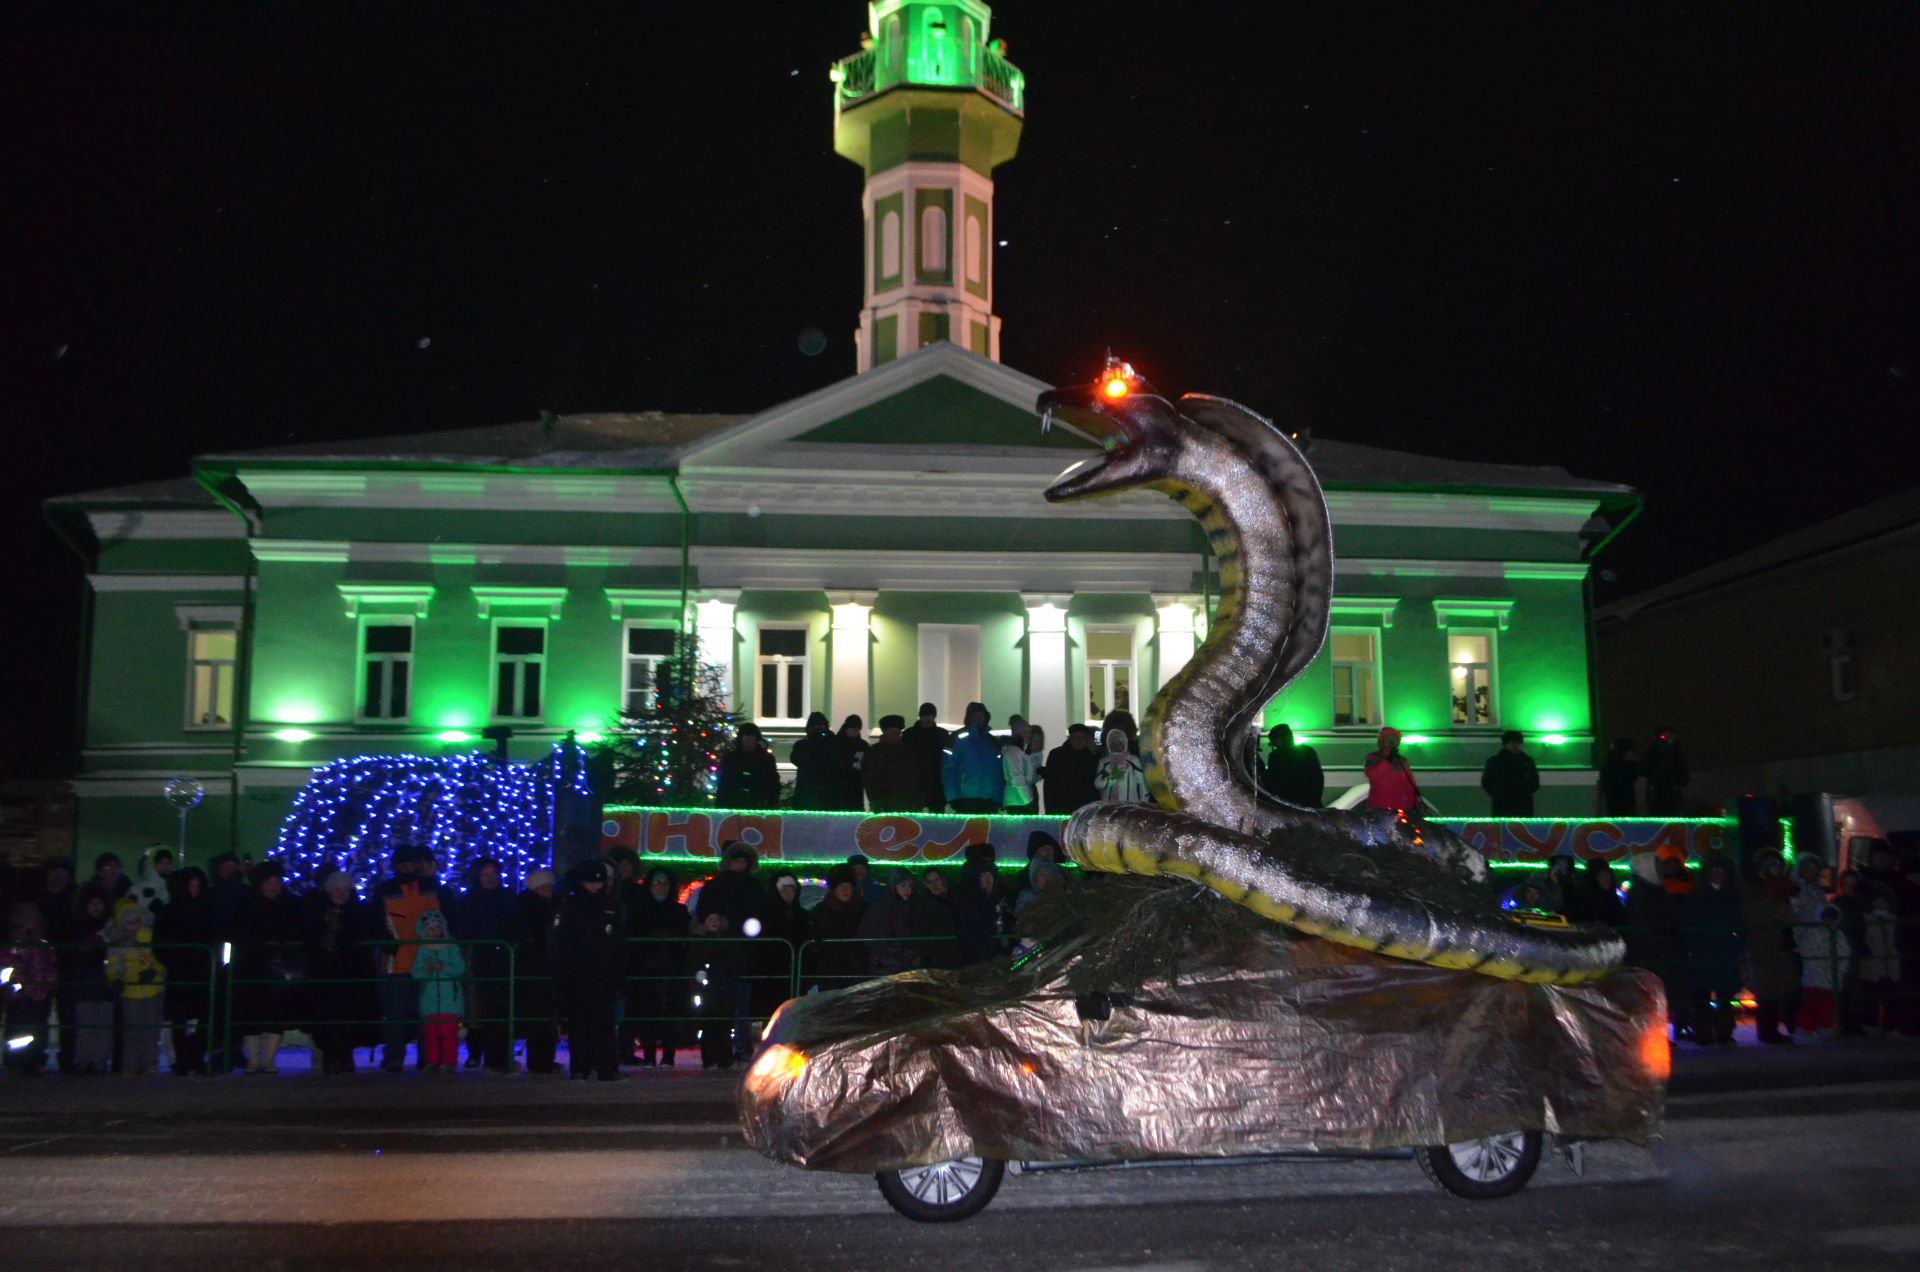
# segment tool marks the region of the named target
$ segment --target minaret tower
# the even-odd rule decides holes
[[[989,41],[991,9],[979,0],[873,0],[862,51],[835,64],[835,150],[864,168],[865,298],[856,335],[857,369],[863,372],[944,338],[991,359],[999,358],[1000,321],[992,307],[992,169],[1014,156],[1023,125],[1025,77],[1005,58],[1004,41]]]

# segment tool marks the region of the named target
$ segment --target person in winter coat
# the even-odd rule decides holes
[[[1096,774],[1095,784],[1104,802],[1143,804],[1148,802],[1149,794],[1141,760],[1127,748],[1127,735],[1118,727],[1105,732],[1106,749]]]
[[[230,928],[241,904],[249,894],[246,872],[236,855],[230,852],[213,855],[208,864],[209,880],[208,891],[210,915],[214,931],[221,934]]]
[[[1485,761],[1480,786],[1490,799],[1490,814],[1494,817],[1529,818],[1533,816],[1533,801],[1540,784],[1536,763],[1523,750],[1524,736],[1519,730],[1509,730],[1502,734],[1502,748]]]
[[[861,771],[861,767],[869,745],[866,739],[864,722],[859,715],[848,715],[835,736],[838,759],[838,775],[840,786],[836,807],[843,811],[859,811],[865,808]]]
[[[1363,767],[1369,787],[1366,807],[1415,814],[1420,811],[1420,796],[1410,766],[1400,751],[1401,733],[1390,727],[1382,727],[1377,736],[1376,749],[1365,757]]]
[[[1662,982],[1675,1039],[1693,1036],[1690,1015],[1691,994],[1687,979],[1687,951],[1682,926],[1682,898],[1669,890],[1663,875],[1677,873],[1685,868],[1675,859],[1643,854],[1634,857],[1625,910],[1626,963],[1654,973]]]
[[[167,971],[154,956],[154,932],[147,912],[131,897],[124,897],[113,908],[113,939],[108,944],[108,982],[119,995],[119,1017],[121,1028],[121,1075],[140,1079],[159,1070],[159,1035],[165,1026],[165,1000]]]
[[[837,865],[827,872],[828,893],[809,915],[814,946],[808,967],[802,970],[821,989],[838,989],[867,976],[867,956],[865,948],[857,944],[835,944],[857,941],[868,906],[859,893],[851,865]]]
[[[380,961],[380,995],[384,1045],[382,1068],[391,1074],[404,1070],[406,1050],[415,1033],[417,1024],[417,990],[411,978],[418,918],[429,910],[441,909],[438,886],[433,876],[434,859],[429,851],[418,845],[401,845],[392,854],[392,876],[375,887],[371,899],[388,945]]]
[[[248,1074],[277,1074],[276,1059],[285,1026],[298,1018],[301,1005],[300,985],[305,973],[304,950],[300,943],[300,903],[285,887],[280,863],[270,861],[257,864],[250,874],[251,892],[236,914],[232,931],[233,1028],[242,1035]]]
[[[717,805],[724,808],[770,809],[779,807],[781,785],[775,761],[758,726],[751,723],[739,725],[734,744],[722,758],[716,793]]]
[[[1838,1004],[1841,991],[1849,982],[1854,949],[1841,925],[1841,909],[1830,902],[1819,911],[1821,953],[1808,962],[1802,987],[1802,1026],[1819,1036],[1832,1037],[1837,1035],[1839,1024]]]
[[[550,945],[556,915],[555,876],[551,870],[541,869],[529,872],[516,899],[513,931],[516,1028],[526,1040],[527,1071],[536,1077],[556,1074],[555,1059],[558,1035],[556,999]]]
[[[1116,709],[1108,712],[1103,718],[1100,731],[1099,745],[1102,749],[1106,748],[1110,735],[1117,730],[1126,737],[1128,753],[1136,756],[1140,754],[1139,743],[1139,727],[1132,713],[1124,709]]]
[[[117,902],[128,894],[131,888],[131,881],[125,876],[120,858],[112,852],[97,853],[94,863],[94,873],[81,888],[82,895],[98,894],[106,901],[110,916]]]
[[[468,965],[460,947],[449,939],[450,929],[445,916],[436,909],[422,914],[415,924],[418,943],[410,974],[417,984],[424,1066],[440,1074],[453,1074],[457,1063],[459,1023],[466,1010],[464,983]]]
[[[804,736],[795,742],[790,757],[795,769],[792,808],[805,810],[838,810],[844,806],[846,752],[831,731],[828,719],[823,712],[815,711],[809,715]]]
[[[10,916],[10,946],[0,953],[0,966],[11,968],[11,976],[0,990],[0,1013],[4,1013],[4,1030],[0,1036],[8,1040],[25,1038],[29,1041],[21,1048],[5,1047],[3,1058],[6,1071],[21,1076],[36,1076],[43,1070],[47,1057],[48,1027],[58,981],[57,957],[45,940],[42,913],[33,901],[22,901],[13,905]]]
[[[1297,807],[1317,809],[1324,805],[1325,777],[1315,748],[1296,743],[1290,724],[1278,724],[1269,731],[1270,750],[1262,773],[1261,784],[1272,797]]]
[[[1098,802],[1101,795],[1096,784],[1096,775],[1100,758],[1093,745],[1094,735],[1091,726],[1081,723],[1068,725],[1066,742],[1048,752],[1044,766],[1043,805],[1048,815],[1067,815],[1088,804]]]
[[[1684,789],[1690,781],[1690,774],[1678,740],[1671,730],[1660,729],[1648,747],[1641,768],[1646,784],[1646,806],[1648,814],[1654,816],[1678,816],[1684,813]]]
[[[904,813],[922,811],[928,801],[923,760],[904,739],[904,719],[895,713],[880,718],[881,737],[866,750],[861,771],[868,807],[875,813]]]
[[[301,934],[305,944],[309,1010],[314,1020],[310,1030],[321,1074],[334,1075],[354,1072],[353,1049],[355,1039],[366,1027],[358,1023],[377,1015],[378,1001],[368,983],[373,975],[373,962],[369,952],[370,920],[355,894],[351,876],[337,870],[326,877],[320,890],[305,900]]]
[[[106,957],[110,923],[105,894],[95,889],[81,896],[68,941],[62,943],[57,953],[60,984],[58,1001],[63,1033],[71,1032],[74,1036],[70,1062],[67,1057],[64,1036],[62,1046],[62,1072],[83,1075],[104,1074],[111,1071],[114,1048],[115,995],[106,975]]]
[[[852,877],[857,894],[869,909],[884,898],[887,892],[886,886],[872,874],[870,860],[862,852],[848,855],[845,863],[852,873]]]
[[[1569,884],[1561,912],[1571,923],[1598,923],[1617,928],[1625,924],[1625,911],[1617,892],[1617,883],[1610,867],[1604,861],[1586,860]]]
[[[216,968],[215,939],[206,875],[196,867],[178,869],[169,880],[169,900],[155,915],[154,934],[156,953],[166,970],[164,1010],[171,1029],[174,1073],[183,1076],[206,1073],[209,1021]]]
[[[687,949],[687,964],[692,979],[690,1003],[696,1021],[703,1068],[730,1069],[746,1040],[738,1036],[741,1014],[736,1004],[744,1002],[748,983],[744,978],[749,965],[747,947],[741,943],[742,933],[717,909],[694,921],[692,932],[694,939]]]
[[[1860,1021],[1865,1032],[1875,1036],[1894,1033],[1899,1025],[1901,966],[1896,898],[1886,885],[1874,885],[1864,925],[1861,948],[1856,952],[1857,977],[1860,993]]]
[[[916,808],[931,812],[943,812],[946,806],[943,774],[944,755],[952,740],[952,734],[938,724],[935,705],[929,702],[920,704],[915,724],[903,732],[902,739],[918,762],[924,793]]]
[[[1044,731],[1016,716],[1011,719],[1011,736],[1002,746],[1004,811],[1011,815],[1031,815],[1039,811],[1038,786],[1041,780],[1044,755]]]
[[[1640,773],[1633,742],[1629,737],[1614,741],[1601,769],[1599,779],[1604,814],[1609,817],[1629,817],[1638,815],[1637,783]]]
[[[811,926],[809,913],[800,905],[798,879],[792,875],[781,875],[776,879],[772,893],[763,903],[759,915],[761,926],[754,951],[754,980],[750,989],[752,1017],[765,1020],[787,999],[790,991],[793,961],[810,936]]]
[[[1045,858],[1038,858],[1030,863],[1027,873],[1028,885],[1016,899],[1014,905],[1016,916],[1028,906],[1038,900],[1041,894],[1062,886],[1064,882],[1064,874],[1054,862]]]
[[[628,1012],[634,1023],[635,1062],[647,1067],[673,1068],[684,1008],[682,988],[691,916],[678,898],[677,880],[666,867],[655,866],[648,873],[644,893],[628,915],[627,935],[639,941],[628,945]]]
[[[874,943],[868,946],[869,970],[873,976],[884,976],[915,969],[924,963],[927,949],[913,938],[923,935],[915,906],[923,898],[910,871],[899,867],[888,878],[888,892],[881,902],[869,908],[860,925],[860,938]]]
[[[1753,991],[1756,1005],[1756,1032],[1760,1042],[1774,1045],[1791,1043],[1801,991],[1799,962],[1793,934],[1794,914],[1787,898],[1793,885],[1786,879],[1784,865],[1777,852],[1758,852],[1753,859],[1754,876],[1743,889],[1743,902],[1747,933],[1747,987]]]
[[[722,845],[720,871],[702,886],[694,899],[693,918],[702,921],[710,914],[719,913],[726,919],[730,931],[738,934],[749,918],[756,917],[762,903],[759,886],[755,877],[759,859],[753,849],[735,840]]]
[[[499,862],[481,858],[471,866],[474,886],[454,903],[454,925],[465,945],[465,957],[470,968],[472,993],[469,1003],[468,1067],[484,1066],[490,1073],[513,1073],[512,1045],[508,1033],[508,995],[512,970],[509,952],[516,912],[515,896],[504,887]]]
[[[559,904],[550,945],[557,1004],[567,1023],[571,1076],[576,1081],[596,1076],[603,1081],[619,1080],[616,1051],[616,1005],[622,986],[622,933],[611,888],[613,873],[607,862],[597,859],[579,863],[568,872],[568,893]]]
[[[981,845],[984,851],[969,850],[955,893],[953,912],[959,966],[968,967],[990,960],[1002,951],[999,937],[1003,929],[1003,915],[1008,907],[1008,899],[1000,883],[991,849]]]
[[[1713,857],[1704,864],[1705,882],[1689,891],[1682,904],[1682,927],[1685,938],[1695,1040],[1702,1045],[1732,1045],[1734,1025],[1734,1001],[1742,984],[1742,952],[1746,942],[1745,908],[1734,882],[1732,866],[1725,858]]]
[[[991,716],[983,704],[974,701],[967,706],[962,730],[950,743],[943,757],[942,775],[946,802],[956,813],[997,813],[1002,806],[1005,786],[1001,741],[989,732]]]

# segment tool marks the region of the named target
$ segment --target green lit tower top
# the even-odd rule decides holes
[[[992,308],[992,169],[1014,155],[1024,123],[1024,76],[1006,59],[1004,41],[989,41],[991,8],[978,0],[876,0],[868,5],[869,28],[861,51],[834,64],[836,152],[862,165],[866,178],[863,200],[866,252],[864,299],[856,341],[860,372],[938,340],[948,339],[997,361],[1001,328]]]

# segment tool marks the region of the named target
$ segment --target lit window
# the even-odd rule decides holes
[[[1098,724],[1112,711],[1133,711],[1133,690],[1135,681],[1134,632],[1130,627],[1090,627],[1086,631],[1086,683],[1088,702],[1087,722]]]
[[[1469,631],[1453,630],[1448,633],[1448,651],[1452,720],[1455,725],[1474,726],[1493,725],[1496,716],[1493,657],[1494,635],[1491,631]]]
[[[1336,630],[1330,636],[1333,724],[1337,726],[1373,726],[1380,722],[1378,686],[1378,643],[1376,634],[1370,631]]]
[[[760,723],[801,724],[811,709],[808,691],[808,634],[806,626],[764,626],[759,629],[757,662],[758,688],[755,719]]]
[[[671,628],[628,623],[625,630],[624,677],[624,709],[631,714],[653,710],[655,692],[661,667],[670,661],[677,633]]]
[[[881,224],[881,260],[879,272],[881,280],[897,279],[901,269],[901,217],[897,211],[889,210],[883,214]]]
[[[918,696],[920,701],[935,703],[942,720],[960,722],[967,704],[981,699],[981,641],[979,625],[920,624],[917,629],[918,651]]]
[[[543,620],[516,620],[500,620],[494,628],[494,718],[513,720],[536,720],[541,717],[543,704],[546,624]]]
[[[360,719],[365,720],[405,720],[409,714],[414,630],[410,620],[383,618],[365,622],[361,631],[361,654]]]
[[[237,629],[231,625],[211,625],[190,627],[188,634],[189,660],[187,725],[191,728],[223,729],[231,727],[237,647]]]

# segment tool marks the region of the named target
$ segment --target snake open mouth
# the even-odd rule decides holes
[[[1043,429],[1059,418],[1102,445],[1101,453],[1071,467],[1046,489],[1043,496],[1050,502],[1062,502],[1139,487],[1155,480],[1160,460],[1173,450],[1175,407],[1122,364],[1092,383],[1046,391],[1038,400]]]

